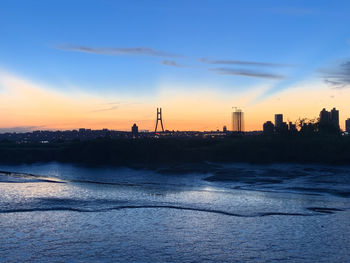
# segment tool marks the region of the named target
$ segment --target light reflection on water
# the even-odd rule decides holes
[[[195,174],[183,175],[163,175],[150,171],[108,168],[87,168],[64,164],[54,163],[16,166],[1,166],[0,170],[13,171],[41,175],[45,178],[25,176],[0,175],[0,262],[165,262],[326,262],[350,262],[350,206],[347,198],[327,194],[293,193],[284,189],[296,183],[292,180],[276,185],[269,185],[262,189],[253,186],[249,189],[236,189],[242,182],[209,182],[201,180],[208,175]],[[344,211],[318,212],[309,208],[339,208]]]

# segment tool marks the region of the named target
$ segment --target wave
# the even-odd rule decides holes
[[[14,181],[8,180],[2,181],[0,182],[9,183],[13,183],[40,182],[59,183],[68,183],[66,182],[68,181],[53,177],[43,176],[28,173],[12,172],[4,171],[0,171],[0,176],[9,176],[19,178],[27,179],[29,178],[31,180],[27,181]]]
[[[169,187],[179,188],[186,187],[195,187],[199,185],[195,185],[180,183],[171,183],[167,182],[166,185],[162,182],[153,182],[149,181],[143,182],[137,182],[137,183],[121,181],[117,182],[111,182],[90,180],[78,179],[66,179],[68,178],[63,179],[55,177],[51,177],[47,176],[37,175],[29,173],[12,172],[4,171],[0,171],[0,183],[31,183],[35,182],[58,183],[71,183],[86,184],[105,185],[116,186],[139,187],[143,187],[147,186],[152,187],[154,186],[159,187],[159,186],[164,187],[164,186]],[[5,180],[1,180],[1,175],[12,176],[18,178],[22,178],[25,180],[19,181]],[[222,192],[225,190],[216,190],[192,189],[192,191],[205,192]]]
[[[131,186],[140,186],[144,184],[138,184],[126,182],[111,182],[95,181],[89,180],[67,179],[60,179],[60,178],[44,176],[27,173],[12,172],[4,171],[0,171],[0,175],[11,176],[19,178],[30,179],[35,179],[35,181],[29,180],[31,181],[11,181],[5,180],[7,181],[0,181],[3,182],[14,183],[39,182],[60,183],[82,183],[91,184],[110,185]],[[152,184],[150,183],[144,183],[147,184]]]
[[[116,186],[139,187],[172,187],[176,188],[181,187],[195,187],[191,191],[220,192],[230,189],[248,191],[276,193],[298,194],[315,196],[330,195],[345,198],[350,198],[350,191],[346,182],[342,184],[335,180],[322,184],[315,185],[313,180],[305,182],[303,186],[286,184],[282,182],[273,184],[273,188],[266,187],[265,182],[267,180],[254,176],[255,183],[251,184],[252,183],[242,182],[246,185],[230,186],[232,185],[218,185],[218,187],[222,187],[219,191],[214,189],[205,189],[196,188],[196,186],[202,186],[199,180],[196,185],[180,183],[176,184],[168,182],[164,185],[164,182],[154,182],[150,181],[142,182],[129,182],[124,180],[115,182],[105,181],[103,179],[97,180],[91,177],[86,179],[62,178],[38,175],[27,173],[0,171],[0,182],[5,183],[31,183],[35,182],[56,183],[73,183],[84,184],[107,185]],[[16,180],[1,178],[1,175],[6,176],[11,176],[17,178]],[[345,188],[333,187],[334,183],[345,185]],[[272,173],[276,173],[276,171],[270,169],[266,172]],[[225,176],[232,176],[231,172],[227,174],[227,170],[224,174]],[[310,168],[304,168],[304,170],[309,169],[306,171],[310,172]],[[307,178],[305,174],[303,178]],[[208,178],[204,178],[205,181]],[[263,180],[265,183],[261,183]]]

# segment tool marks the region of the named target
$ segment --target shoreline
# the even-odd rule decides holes
[[[42,162],[53,162],[72,163],[88,165],[108,165],[118,167],[136,167],[157,168],[164,166],[194,165],[199,166],[209,162],[216,163],[243,163],[258,164],[288,163],[334,165],[350,165],[350,136],[312,137],[292,136],[282,137],[248,136],[219,139],[166,138],[154,139],[113,139],[103,138],[86,141],[72,141],[43,144],[35,143],[18,144],[13,142],[0,142],[0,163],[5,164],[33,163]]]

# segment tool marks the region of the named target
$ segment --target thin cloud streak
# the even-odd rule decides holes
[[[119,105],[123,103],[124,102],[110,102],[106,103],[102,103],[101,105]]]
[[[280,80],[285,78],[285,76],[276,74],[262,72],[254,71],[239,69],[238,70],[226,68],[212,68],[214,69],[209,69],[209,71],[212,71],[218,74],[225,75],[231,75],[248,77],[257,78],[273,79]]]
[[[0,128],[0,133],[4,133],[11,132],[9,133],[16,132],[31,132],[37,130],[46,129],[44,125],[40,125],[42,126],[20,126],[4,128]]]
[[[123,48],[116,48],[112,47],[108,48],[104,47],[93,47],[74,45],[62,45],[60,46],[56,46],[57,49],[67,51],[72,51],[88,53],[94,54],[105,55],[121,56],[122,55],[143,55],[148,56],[165,57],[169,57],[173,58],[178,57],[182,57],[182,56],[175,54],[161,51],[150,48],[145,47]]]
[[[141,104],[138,102],[132,102],[120,101],[118,102],[109,102],[101,104],[99,105],[108,106],[110,107],[106,108],[100,109],[89,111],[92,112],[101,112],[112,111],[118,109],[122,106],[128,106]]]
[[[206,58],[202,58],[199,60],[203,63],[208,64],[216,64],[235,65],[240,65],[253,66],[272,67],[294,67],[294,65],[286,64],[275,63],[263,62],[249,61],[231,60],[211,60]]]
[[[328,79],[324,79],[324,82],[328,85],[332,87],[332,89],[341,89],[346,88],[346,85],[338,81],[333,81]]]
[[[343,63],[339,64],[332,69],[326,69],[328,70],[321,69],[320,71],[324,80],[325,83],[329,85],[334,89],[339,89],[350,88],[350,59],[349,61],[341,62]]]
[[[161,61],[161,64],[166,66],[177,67],[183,67],[183,65],[178,64],[176,61],[172,60],[165,60]]]
[[[115,110],[119,108],[118,104],[117,106],[115,106],[103,109],[96,110],[90,111],[93,112],[102,112],[111,111]]]

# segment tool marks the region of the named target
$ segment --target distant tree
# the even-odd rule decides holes
[[[317,118],[312,119],[304,118],[299,118],[296,123],[296,124],[299,129],[301,135],[313,135],[319,132],[319,119]]]

